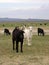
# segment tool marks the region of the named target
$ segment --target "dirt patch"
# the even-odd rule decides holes
[[[33,29],[33,35],[37,35],[37,29]],[[49,30],[47,29],[48,30],[43,30],[45,31],[45,35],[49,35]],[[3,34],[4,34],[4,30],[0,30],[0,33]],[[12,33],[13,30],[8,30]]]
[[[15,56],[12,58],[10,58],[4,55],[5,56],[0,57],[0,65],[49,65],[49,56],[32,56],[26,55],[28,56],[22,55],[24,56],[19,55],[18,57],[16,56]]]

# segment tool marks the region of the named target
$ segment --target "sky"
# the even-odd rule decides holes
[[[30,18],[35,19],[49,19],[49,0],[0,0],[0,18],[17,18],[26,19]]]

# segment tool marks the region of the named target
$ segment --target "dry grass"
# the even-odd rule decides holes
[[[19,53],[16,53],[15,49],[13,52],[12,47],[12,43],[11,36],[7,36],[2,34],[0,34],[0,65],[49,65],[49,36],[43,36],[45,37],[34,35],[36,36],[33,36],[32,40],[32,44],[33,45],[29,46],[25,44],[23,47],[24,52],[22,54],[19,50]],[[19,47],[19,49],[20,49],[20,48]]]

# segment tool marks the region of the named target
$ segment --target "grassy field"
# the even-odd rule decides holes
[[[20,26],[20,27],[24,25],[30,26],[31,25],[34,27],[46,27],[44,26],[49,27],[49,22],[45,21],[47,22],[30,22],[24,21],[26,22],[0,22],[0,28],[7,27],[11,27]]]
[[[12,48],[12,36],[11,35],[9,36],[3,35],[5,34],[0,34],[0,65],[49,65],[49,35],[45,35],[44,37],[42,36],[33,35],[32,40],[32,44],[33,45],[29,46],[26,44],[23,46],[23,52],[22,54],[19,50],[19,53],[16,53],[16,50],[13,51]],[[17,22],[11,22],[13,23],[9,22],[11,23],[7,22],[3,22],[5,23],[0,23],[0,29],[8,28],[9,29],[14,29],[16,25],[17,26],[22,26],[24,24],[28,25],[26,26],[32,25],[34,27],[41,27],[45,29],[48,29],[49,31],[49,22],[40,22],[41,23],[35,22],[37,23],[31,22],[30,23],[24,22],[19,23]],[[19,45],[19,49],[20,49],[20,43]],[[24,43],[26,43],[26,42],[25,40]],[[46,23],[46,25],[44,24]],[[43,25],[40,25],[41,24]]]
[[[46,36],[42,37],[44,36],[40,36],[34,35],[32,38],[32,45],[30,46],[29,47],[26,43],[23,47],[23,52],[22,54],[19,50],[19,53],[16,53],[15,49],[13,52],[12,47],[12,38],[11,37],[13,36],[7,36],[3,34],[0,34],[0,65],[49,65],[49,36]],[[20,46],[19,44],[19,48],[20,50]]]

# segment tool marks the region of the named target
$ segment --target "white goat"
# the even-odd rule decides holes
[[[30,47],[31,44],[32,36],[33,33],[32,32],[32,26],[28,27],[24,26],[24,30],[25,34],[24,32],[24,37],[27,41],[27,43]]]

